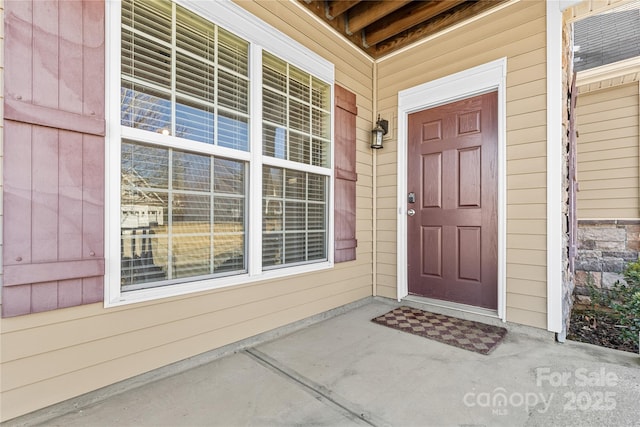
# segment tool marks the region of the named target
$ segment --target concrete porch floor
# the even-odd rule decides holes
[[[354,425],[427,426],[492,425],[525,426],[575,425],[586,426],[623,426],[640,425],[640,356],[567,341],[563,344],[521,331],[510,330],[503,342],[487,357],[372,323],[370,319],[388,311],[398,303],[371,299],[369,303],[269,342],[254,346],[176,374],[149,382],[44,422],[52,426],[195,426],[204,425],[233,426],[349,426]],[[43,420],[25,416],[7,425],[26,425]]]

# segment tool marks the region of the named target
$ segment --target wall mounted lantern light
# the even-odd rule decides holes
[[[379,149],[383,148],[383,136],[388,133],[388,121],[381,119],[379,114],[377,119],[376,124],[372,131],[372,139],[371,148],[375,149]]]

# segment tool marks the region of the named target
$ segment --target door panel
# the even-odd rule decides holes
[[[408,261],[409,293],[487,308],[497,309],[497,91],[415,113],[409,115],[408,143],[408,191],[416,194],[415,203],[408,203],[407,208],[416,210],[416,215],[408,217]]]
[[[423,172],[422,180],[423,198],[422,196],[423,203],[422,204],[423,208],[437,208],[441,207],[442,181],[442,157],[441,153],[435,153],[433,154],[423,156],[422,168]]]

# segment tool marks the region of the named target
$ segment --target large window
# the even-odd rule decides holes
[[[117,253],[112,240],[110,253],[118,260],[119,289],[111,289],[111,302],[138,290],[171,289],[170,294],[187,284],[193,289],[217,287],[270,276],[276,269],[287,275],[323,263],[329,265],[331,162],[331,83],[333,68],[316,75],[286,51],[303,49],[244,13],[256,31],[242,31],[242,26],[228,29],[216,22],[216,18],[238,25],[239,8],[227,2],[174,2],[153,0],[123,0],[117,14],[120,24],[120,65],[117,75],[119,91],[119,125],[112,126],[112,158],[119,169],[118,200],[111,212],[119,217]],[[260,39],[260,32],[273,32],[273,49]]]

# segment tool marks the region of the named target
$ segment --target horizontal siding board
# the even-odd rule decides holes
[[[594,152],[599,152],[606,153],[607,149],[612,149],[630,147],[637,147],[637,137],[633,136],[625,138],[621,138],[613,140],[606,140],[606,149],[603,145],[602,141],[591,140],[586,136],[581,138],[578,148],[578,155]]]
[[[507,278],[512,278],[545,281],[546,279],[546,266],[538,266],[525,264],[521,264],[509,263],[507,270]]]
[[[507,303],[509,307],[516,308],[538,312],[544,312],[546,309],[546,299],[544,296],[540,297],[537,296],[509,293],[507,297]]]
[[[546,204],[538,203],[539,204],[516,205],[507,205],[507,217],[510,219],[546,219]]]
[[[538,172],[537,173],[517,174],[512,174],[507,177],[507,190],[525,189],[538,188],[546,188],[546,173]]]
[[[520,249],[515,249],[511,248],[508,252],[507,257],[507,263],[525,264],[546,267],[546,250]],[[509,291],[513,291],[511,287]]]
[[[507,235],[507,249],[529,249],[546,250],[547,244],[545,235],[531,235],[525,234],[511,233]]]
[[[584,192],[591,190],[612,189],[638,189],[638,173],[637,169],[628,169],[635,172],[635,175],[631,175],[630,177],[602,180],[587,180],[583,178],[580,181],[580,189]]]
[[[510,279],[510,293],[511,295],[515,294],[537,296],[543,298],[546,296],[547,286],[545,281],[538,281],[519,279]]]
[[[539,157],[542,153],[546,153],[546,142],[533,142],[533,143],[514,145],[507,147],[507,161],[521,159],[528,159],[534,157]]]
[[[508,321],[518,323],[524,324],[539,328],[546,329],[547,325],[546,314],[529,310],[525,310],[511,307],[512,306],[507,306],[507,312],[506,316]]]
[[[622,167],[615,169],[603,169],[590,171],[586,171],[580,170],[578,178],[580,183],[584,180],[605,180],[609,178],[614,179],[630,177],[634,176],[638,171],[636,167],[632,165],[631,167]]]
[[[608,159],[635,159],[637,164],[638,158],[638,153],[639,151],[637,146],[633,147],[627,147],[615,148],[611,147],[606,150],[602,151],[585,153],[579,153],[580,161],[584,164],[591,162],[603,160]]]

